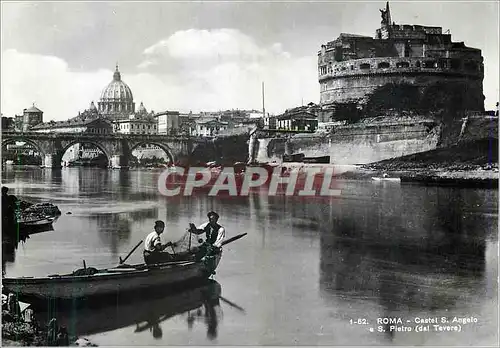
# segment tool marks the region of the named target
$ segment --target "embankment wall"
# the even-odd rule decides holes
[[[411,120],[407,121],[399,121],[362,123],[336,127],[330,134],[303,134],[291,136],[287,138],[267,138],[259,139],[259,149],[257,158],[258,162],[280,161],[284,154],[304,153],[306,157],[330,156],[330,162],[337,164],[358,164],[374,162],[380,160],[434,149],[438,144],[441,132],[441,124],[431,120]]]

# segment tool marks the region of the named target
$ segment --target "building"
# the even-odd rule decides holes
[[[448,103],[445,107],[453,107],[464,110],[484,110],[483,81],[484,71],[483,58],[479,49],[468,47],[462,42],[453,42],[449,31],[443,32],[442,28],[418,25],[399,25],[392,21],[388,2],[385,10],[380,10],[382,15],[381,27],[377,29],[374,37],[343,33],[335,40],[323,45],[318,53],[318,78],[320,85],[320,101],[321,105],[349,103],[365,107],[372,102],[379,102],[387,107],[416,108],[439,108],[436,103]],[[451,100],[450,94],[456,99]]]
[[[269,114],[264,118],[263,123],[264,128],[269,129],[276,129],[277,125],[277,117],[273,115],[269,115]]]
[[[31,131],[43,133],[81,133],[104,134],[109,134],[113,132],[113,126],[109,121],[101,117],[93,118],[88,118],[83,115],[81,115],[66,121],[52,121],[32,127]]]
[[[3,116],[1,118],[1,127],[3,131],[14,130],[15,128],[15,119],[11,117],[7,117]]]
[[[160,134],[174,134],[178,133],[180,126],[180,113],[177,111],[165,111],[155,115],[156,120],[157,118],[158,132]]]
[[[187,135],[191,136],[196,135],[196,120],[200,117],[195,117],[191,112],[188,114],[179,114],[179,127],[178,134]]]
[[[158,134],[158,127],[157,120],[152,117],[136,118],[136,115],[132,115],[127,119],[116,120],[113,122],[114,126],[114,130],[116,133],[127,134]]]
[[[264,118],[264,113],[262,111],[252,110],[248,112],[248,118],[253,119],[257,119]]]
[[[228,122],[234,124],[240,124],[248,120],[249,116],[247,111],[238,109],[236,110],[226,110],[221,112],[220,115],[219,120],[224,122]]]
[[[318,127],[318,120],[315,114],[301,108],[299,109],[285,112],[284,114],[277,117],[276,126],[278,130],[294,131],[299,132],[315,132]]]
[[[23,110],[23,115],[15,115],[15,118],[14,122],[16,130],[21,131],[26,131],[30,130],[34,126],[43,123],[43,111],[37,108],[33,103],[32,107]]]
[[[224,133],[228,128],[228,122],[219,121],[218,119],[213,119],[209,120],[205,119],[196,120],[196,135],[201,136],[214,136],[220,133]]]

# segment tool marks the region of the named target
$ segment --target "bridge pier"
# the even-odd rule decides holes
[[[109,162],[110,162],[109,167],[113,169],[127,169],[129,168],[128,159],[126,156],[122,155],[112,155]]]
[[[61,168],[61,156],[60,156],[57,154],[46,154],[43,160],[43,164],[45,168]]]

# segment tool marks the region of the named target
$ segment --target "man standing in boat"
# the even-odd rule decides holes
[[[16,220],[17,198],[13,195],[8,195],[9,188],[5,186],[2,186],[2,224],[5,232],[13,232],[15,228]]]
[[[209,221],[203,224],[198,228],[191,222],[189,232],[198,235],[205,233],[206,239],[204,244],[200,247],[199,251],[199,255],[202,256],[210,254],[215,254],[219,253],[221,249],[221,245],[225,237],[225,228],[218,223],[219,216],[216,212],[212,211],[207,214]]]
[[[154,227],[154,231],[149,234],[146,238],[144,244],[144,260],[146,264],[151,264],[165,262],[172,260],[172,255],[171,255],[163,250],[172,245],[174,245],[170,242],[165,243],[167,244],[162,245],[160,237],[164,230],[165,225],[163,221],[157,220]]]

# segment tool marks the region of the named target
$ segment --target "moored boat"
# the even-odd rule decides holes
[[[49,202],[40,202],[42,203],[31,204],[25,208],[24,209],[22,213],[27,215],[32,214],[45,217],[56,217],[62,214],[61,213],[61,212],[57,206]]]
[[[18,220],[19,228],[20,230],[39,229],[45,228],[50,226],[58,219],[57,215],[56,217],[41,217],[32,216],[28,217],[24,217]]]

